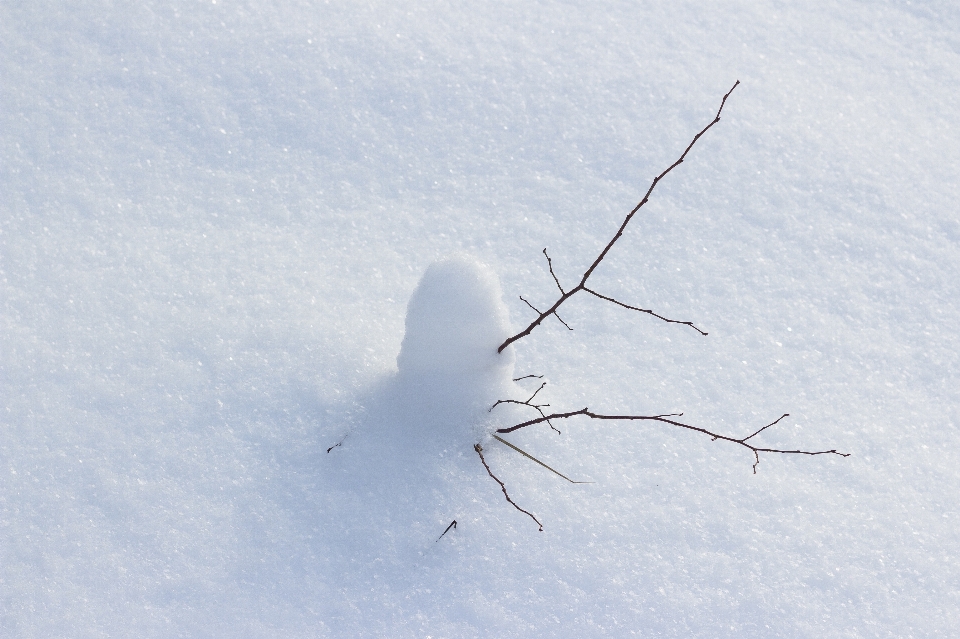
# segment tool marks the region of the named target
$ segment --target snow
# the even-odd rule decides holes
[[[498,353],[498,347],[511,335],[508,310],[503,303],[499,281],[489,268],[466,255],[454,255],[429,266],[411,297],[406,314],[404,337],[397,360],[397,382],[403,406],[403,422],[412,430],[424,431],[426,437],[435,436],[435,429],[464,431],[460,443],[469,447],[477,426],[497,400],[513,390],[512,377],[515,354],[511,346]]]
[[[958,495],[960,491],[960,152],[960,11],[951,2],[772,2],[284,3],[182,2],[8,2],[0,5],[0,629],[2,637],[629,636],[941,637],[960,628]],[[538,416],[531,407],[486,405],[492,398],[525,400],[545,381],[537,400],[560,410],[684,415],[685,421],[729,434],[748,434],[787,411],[791,416],[761,435],[770,447],[837,448],[851,458],[763,455],[755,476],[749,450],[675,428],[574,419],[522,429],[504,437],[583,485],[571,485],[486,435],[493,429]],[[558,295],[541,251],[547,247],[561,285],[575,284],[656,175],[675,160],[739,78],[720,121],[660,185],[589,282],[598,292],[701,327],[709,336],[579,294],[560,311],[572,332],[551,317],[501,359],[488,349],[536,316],[518,297],[545,309]],[[472,448],[476,442],[515,502],[543,522],[543,531],[508,503]]]

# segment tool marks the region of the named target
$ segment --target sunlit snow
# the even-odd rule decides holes
[[[47,1],[0,3],[0,637],[948,637],[960,630],[960,132],[960,10],[955,2],[433,2]],[[790,412],[756,439],[768,447],[841,450],[852,457],[764,455],[754,476],[750,450],[662,424],[612,423],[576,418],[520,429],[504,438],[580,484],[573,485],[489,436],[493,430],[540,416],[534,407],[495,401],[524,400],[535,395],[551,411],[684,415],[685,422],[740,438]],[[657,175],[676,160],[739,79],[720,120],[663,181],[589,280],[597,292],[703,329],[708,335],[580,294],[552,316],[500,356],[496,346],[537,316],[559,293],[542,252],[547,247],[560,285],[573,287]],[[513,500],[543,523],[543,530],[506,500],[473,448],[476,443]]]

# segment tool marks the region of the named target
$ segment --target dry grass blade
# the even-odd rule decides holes
[[[569,478],[533,456],[511,443],[494,434],[493,438],[504,444],[552,472],[571,483],[576,484],[583,484],[596,483],[589,481],[576,481]]]

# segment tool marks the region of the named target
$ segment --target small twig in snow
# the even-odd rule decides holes
[[[445,535],[446,535],[448,531],[449,531],[452,527],[455,531],[457,527],[457,521],[454,519],[447,527],[436,541],[437,543]]]
[[[329,454],[334,448],[342,446],[343,443],[349,434],[349,433],[343,437],[339,442],[332,446],[328,448],[326,452]]]
[[[548,262],[548,267],[551,274],[560,292],[562,296],[565,292],[560,284],[558,279],[553,270],[552,265],[552,261],[547,252],[546,248],[544,248],[543,252]]]
[[[527,400],[523,401],[509,399],[496,401],[487,412],[490,412],[499,405],[508,403],[528,406],[533,408],[539,412],[541,416],[545,417],[546,416],[542,409],[542,408],[551,406],[549,404],[533,404],[532,401],[541,390],[546,386],[546,382],[543,382],[537,390]],[[548,425],[559,434],[561,433],[548,419],[547,421]]]
[[[689,321],[685,321],[673,320],[660,315],[651,310],[641,308],[626,304],[615,299],[603,295],[591,289],[584,287],[584,291],[606,301],[608,301],[625,308],[648,314],[661,320],[668,323],[674,323],[689,326],[705,337],[709,334],[700,329]]]
[[[479,443],[474,446],[475,450],[479,456],[483,465],[491,478],[493,478],[500,486],[502,491],[505,496],[507,501],[522,513],[526,514],[538,524],[540,533],[543,531],[542,523],[531,513],[521,508],[512,500],[507,491],[503,482],[493,474],[482,453],[482,448]]]
[[[530,374],[532,375],[528,375],[521,377],[517,378],[513,378],[512,381],[516,382],[520,381],[524,379],[532,378],[541,379],[545,376],[541,375],[534,375]]]

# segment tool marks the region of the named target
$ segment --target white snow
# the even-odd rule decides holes
[[[960,11],[955,2],[589,2],[253,2],[187,0],[126,2],[0,2],[0,637],[437,637],[944,637],[960,629],[960,215]],[[771,448],[838,448],[851,458],[765,455],[754,476],[749,450],[679,429],[574,419],[523,429],[504,437],[582,484],[573,486],[487,436],[491,429],[538,416],[533,408],[485,403],[528,397],[546,380],[536,399],[554,410],[683,414],[687,422],[730,434],[748,434],[787,411],[791,416],[761,436]],[[546,246],[561,284],[573,286],[657,174],[676,159],[738,78],[721,120],[661,184],[589,282],[598,292],[704,328],[709,337],[579,294],[560,309],[572,332],[551,318],[514,346],[514,358],[493,356],[489,347],[536,316],[518,297],[545,309],[559,294],[540,251]],[[517,504],[538,516],[544,531],[508,503],[472,448],[476,443]],[[403,325],[408,301],[423,321]]]
[[[397,378],[407,426],[435,437],[435,429],[462,431],[465,435],[460,443],[467,446],[480,421],[497,400],[513,390],[512,377],[515,354],[512,346],[498,353],[498,348],[511,334],[507,307],[503,304],[499,281],[489,268],[466,255],[454,255],[430,265],[412,295],[407,309],[404,338],[397,358],[398,374]]]

